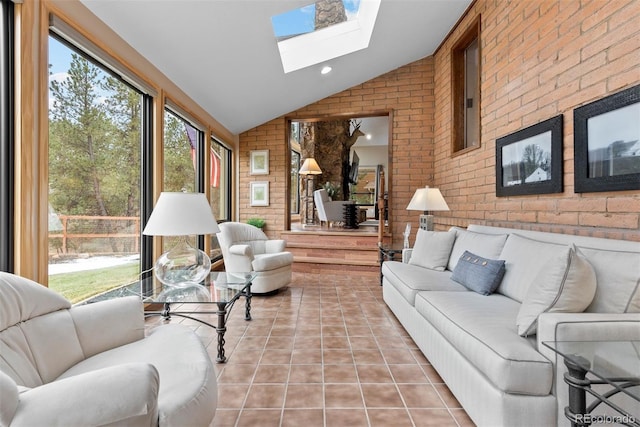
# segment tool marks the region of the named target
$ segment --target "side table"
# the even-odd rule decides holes
[[[562,357],[568,370],[563,377],[568,386],[569,405],[565,408],[565,415],[571,422],[572,427],[587,426],[599,422],[611,424],[640,427],[640,418],[637,410],[640,406],[640,341],[555,341],[542,343]],[[617,395],[624,395],[631,401],[634,408],[633,413],[620,405],[612,399]],[[602,404],[612,409],[613,415],[599,415],[592,412]],[[607,386],[608,390],[604,392],[593,390],[592,385]],[[595,399],[592,403],[587,404],[587,393]]]
[[[162,310],[156,311],[147,311],[144,315],[158,315],[168,320],[173,316],[178,316],[196,321],[215,329],[217,333],[217,363],[226,363],[224,335],[227,329],[226,323],[234,303],[241,297],[245,297],[245,320],[251,320],[251,285],[256,273],[252,272],[235,273],[225,272],[212,272],[205,280],[203,284],[192,284],[185,286],[173,287],[160,284],[153,278],[144,279],[140,283],[140,292],[143,302],[153,304],[162,304]],[[217,326],[198,317],[198,314],[217,314]],[[208,309],[193,310],[198,305],[206,305],[213,306],[214,310]],[[177,309],[172,310],[171,304],[178,305]]]

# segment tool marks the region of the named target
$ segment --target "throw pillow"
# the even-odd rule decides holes
[[[427,231],[419,228],[416,235],[416,240],[409,263],[410,264],[438,271],[443,271],[446,267],[456,236],[455,232],[445,232]]]
[[[586,258],[596,271],[597,287],[595,296],[589,307],[584,311],[602,313],[640,313],[640,252],[628,252],[581,247],[577,249],[578,253]]]
[[[568,248],[567,244],[559,244],[535,240],[512,232],[509,236],[499,257],[500,259],[504,259],[506,263],[506,273],[497,291],[499,293],[521,303],[524,301],[528,288],[527,286],[532,278],[536,277],[544,268],[545,264],[551,259],[560,257],[566,254]]]
[[[447,269],[453,272],[458,261],[465,250],[489,259],[498,259],[502,249],[508,236],[507,234],[488,234],[471,231],[455,227],[451,229],[456,232],[456,239],[452,249]]]
[[[578,255],[573,247],[567,247],[562,256],[555,256],[546,263],[528,287],[527,292],[517,316],[516,323],[519,335],[524,337],[535,334],[537,330],[538,315],[545,312],[583,312],[592,301],[596,291],[596,277],[594,269],[584,257]]]
[[[483,295],[489,295],[495,291],[499,285],[505,273],[505,260],[493,260],[484,258],[476,255],[466,250],[458,261],[451,277],[451,279],[461,284],[467,288]]]

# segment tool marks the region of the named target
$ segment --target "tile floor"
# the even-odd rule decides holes
[[[378,277],[356,277],[345,272],[344,276],[294,273],[291,286],[272,296],[257,296],[252,299],[252,321],[245,321],[243,299],[232,310],[227,326],[225,351],[229,362],[215,365],[218,379],[218,407],[212,427],[275,426],[333,427],[380,426],[473,426],[472,422],[435,371],[384,304]],[[192,324],[206,344],[213,361],[217,355],[215,331],[192,321],[175,318],[171,320]]]

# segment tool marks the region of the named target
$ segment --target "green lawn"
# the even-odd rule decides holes
[[[140,266],[136,263],[131,265],[117,266],[93,270],[59,274],[49,276],[49,288],[61,294],[73,303],[76,303],[111,289],[134,282],[138,279],[139,271]]]

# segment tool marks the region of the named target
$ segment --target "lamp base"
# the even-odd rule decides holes
[[[429,214],[421,214],[419,220],[420,228],[427,231],[433,231],[434,229],[434,216]]]
[[[157,279],[164,284],[170,286],[191,286],[195,283],[199,283],[203,281],[210,272],[211,264],[210,259],[206,253],[189,245],[185,237],[180,239],[178,243],[169,251],[162,254],[155,263],[154,272]]]

